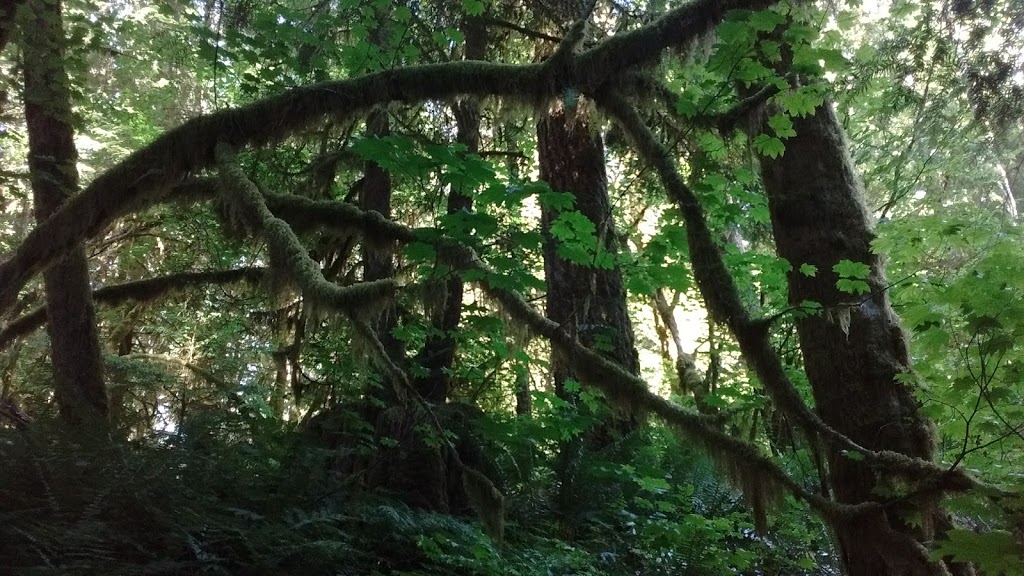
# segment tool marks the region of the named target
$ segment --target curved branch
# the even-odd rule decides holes
[[[259,283],[264,276],[266,270],[262,268],[248,268],[218,271],[185,272],[103,287],[92,292],[93,302],[114,305],[130,301],[150,301],[175,291],[206,284],[226,284],[240,282]],[[21,316],[6,326],[0,333],[0,350],[4,349],[12,342],[46,324],[47,320],[45,306],[41,306]]]
[[[237,164],[230,146],[221,142],[216,148],[217,161],[220,172],[220,181],[223,187],[223,195],[227,201],[237,207],[249,225],[263,233],[269,247],[274,269],[281,267],[302,291],[303,295],[319,304],[328,305],[343,311],[349,311],[357,306],[363,306],[391,298],[397,290],[397,283],[391,278],[363,282],[346,286],[341,286],[325,279],[319,266],[310,256],[289,224],[271,212],[257,187]]]
[[[493,285],[489,280],[498,274],[481,260],[472,249],[452,239],[437,235],[436,229],[413,229],[387,219],[374,211],[364,211],[351,204],[328,200],[317,200],[291,195],[267,195],[257,201],[264,207],[257,210],[261,218],[277,221],[279,227],[299,230],[322,229],[352,231],[378,242],[424,242],[435,247],[440,261],[454,269],[478,272],[477,285],[500,304],[505,313],[538,335],[547,338],[568,360],[584,382],[601,390],[618,406],[654,414],[703,447],[729,469],[741,471],[748,489],[752,478],[757,478],[772,486],[780,487],[807,502],[826,518],[849,517],[853,515],[880,513],[881,503],[867,502],[853,505],[837,503],[805,489],[793,480],[776,464],[762,454],[754,444],[733,437],[720,430],[715,418],[689,411],[651,392],[645,382],[581,343],[537,311],[517,292]],[[895,462],[887,461],[893,457],[886,453],[874,453],[848,442],[871,461],[881,465],[892,465],[903,470],[912,469],[916,478],[929,475],[947,489],[950,479],[962,484],[976,485],[975,481],[961,472],[938,469],[932,464],[897,455]],[[184,195],[192,199],[211,198],[216,195],[219,188],[215,179],[203,178],[190,181]],[[246,204],[255,210],[259,190],[246,177]],[[227,178],[238,178],[237,172]]]
[[[256,146],[279,141],[328,117],[348,117],[378,104],[393,102],[417,102],[460,95],[501,96],[537,103],[570,87],[589,91],[620,77],[624,71],[656,61],[667,48],[682,46],[711,29],[728,9],[760,9],[772,4],[767,0],[698,0],[675,9],[647,26],[612,37],[591,49],[571,57],[569,66],[553,68],[544,64],[512,65],[473,61],[421,65],[381,71],[363,76],[294,89],[243,107],[224,110],[195,118],[168,132],[102,174],[28,235],[16,252],[0,265],[0,311],[9,307],[29,278],[52,264],[72,246],[96,234],[115,219],[147,206],[179,183],[214,163],[214,146],[221,141],[233,147]]]
[[[770,343],[767,322],[749,316],[707,223],[700,202],[683,181],[667,148],[661,144],[634,108],[619,93],[603,92],[594,99],[623,126],[641,157],[655,168],[671,200],[676,203],[684,218],[694,274],[699,290],[712,318],[727,325],[735,336],[741,352],[773,400],[797,422],[813,442],[820,435],[838,447],[862,454],[867,462],[875,466],[897,470],[915,479],[942,478],[941,489],[965,491],[980,484],[962,469],[950,470],[930,462],[891,451],[870,451],[829,426],[805,404],[786,372],[782,362]]]
[[[475,283],[489,296],[498,302],[505,313],[537,335],[544,337],[569,360],[571,367],[585,383],[602,390],[615,406],[654,414],[704,448],[731,472],[739,472],[746,490],[781,488],[806,501],[817,511],[827,517],[844,516],[880,512],[878,503],[840,504],[808,491],[790,478],[779,466],[763,455],[754,444],[731,436],[720,430],[715,418],[691,412],[651,392],[646,382],[600,354],[586,347],[555,323],[538,312],[517,292],[491,282],[498,274],[478,257],[475,251],[453,239],[441,236],[433,229],[413,229],[386,219],[374,212],[365,212],[352,205],[326,200],[310,200],[300,196],[267,196],[267,206],[284,221],[294,217],[296,223],[304,227],[352,230],[380,239],[405,243],[416,241],[430,244],[435,248],[439,261],[455,270],[475,273]]]

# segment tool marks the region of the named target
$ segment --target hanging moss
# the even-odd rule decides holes
[[[678,7],[649,25],[612,37],[564,62],[512,65],[475,61],[429,64],[382,71],[358,77],[296,88],[242,107],[222,110],[193,119],[167,132],[94,179],[89,186],[28,235],[15,253],[0,265],[0,310],[8,308],[29,278],[52,264],[75,245],[97,234],[115,219],[150,206],[189,177],[214,164],[216,143],[221,142],[238,147],[276,143],[326,118],[351,117],[374,106],[390,102],[413,103],[459,95],[498,96],[530,104],[543,103],[569,86],[587,92],[619,79],[626,71],[656,62],[666,49],[684,46],[711,29],[728,9],[759,9],[771,4],[764,0],[701,0]]]
[[[233,152],[229,145],[221,143],[217,148],[218,161],[225,202],[231,204],[242,219],[255,230],[259,230],[267,241],[270,250],[272,275],[294,283],[311,302],[344,311],[393,297],[398,285],[393,279],[383,279],[346,286],[340,286],[325,279],[319,266],[310,256],[289,224],[273,215],[257,188],[235,162]]]

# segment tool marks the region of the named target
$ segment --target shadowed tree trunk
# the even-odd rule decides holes
[[[454,332],[460,323],[464,288],[460,275],[452,274],[445,284],[444,296],[431,323],[432,331],[417,358],[418,363],[426,369],[426,374],[416,379],[414,384],[419,394],[429,402],[440,404],[447,401],[450,388],[450,371],[455,357],[456,347]],[[473,98],[466,98],[452,105],[457,125],[456,141],[465,146],[467,154],[476,154],[480,148],[481,111],[479,101]],[[463,25],[466,60],[482,60],[486,57],[487,31],[481,18],[466,16]],[[447,200],[447,214],[472,210],[473,200],[461,187],[452,185]]]
[[[380,450],[371,459],[369,481],[370,487],[381,488],[394,494],[411,506],[438,512],[448,512],[445,478],[446,470],[442,452],[438,444],[427,442],[419,425],[427,421],[420,406],[414,402],[405,405],[395,387],[402,383],[392,381],[384,372],[379,371],[383,382],[380,391],[383,410],[371,403],[365,407],[368,419],[374,426],[378,442],[387,439],[398,443],[393,446]],[[390,219],[391,213],[392,182],[390,174],[375,162],[366,162],[360,194],[360,204],[363,209],[375,211]],[[394,303],[387,303],[374,324],[373,329],[388,355],[399,366],[405,368],[405,345],[393,335],[397,324],[397,309]],[[394,256],[392,250],[364,244],[362,252],[363,260],[363,280],[376,280],[394,276]],[[386,110],[372,112],[367,121],[367,135],[372,136],[386,136],[389,132],[389,122]]]
[[[546,315],[587,345],[598,344],[601,351],[620,364],[632,374],[639,374],[639,363],[620,270],[616,265],[606,269],[572,263],[558,255],[558,242],[551,236],[551,226],[561,213],[548,207],[542,207],[542,226],[545,237],[543,252],[547,288]],[[537,126],[540,176],[554,191],[572,193],[575,198],[575,208],[593,223],[601,251],[617,255],[618,249],[607,185],[602,141],[581,111],[571,111],[560,105],[539,122]],[[551,368],[557,390],[563,395],[565,380],[573,377],[566,360],[554,355]]]
[[[547,288],[546,315],[583,343],[596,348],[635,375],[639,375],[639,366],[621,273],[617,265],[607,269],[571,263],[558,254],[558,243],[551,233],[552,224],[560,217],[558,211],[542,205],[543,255]],[[607,185],[603,144],[599,134],[592,130],[584,110],[578,108],[570,110],[560,103],[538,122],[537,131],[540,176],[554,191],[572,193],[575,198],[575,208],[593,224],[600,251],[617,254],[617,243]],[[560,483],[555,503],[569,538],[576,522],[570,517],[580,494],[577,484],[579,463],[587,443],[596,448],[608,444],[615,434],[627,431],[635,424],[630,419],[617,417],[582,437],[573,438],[561,447],[556,465]],[[577,396],[566,389],[565,381],[577,378],[570,368],[571,360],[556,353],[552,355],[551,370],[557,395],[573,403]]]
[[[400,445],[386,454],[378,472],[379,484],[397,493],[410,505],[440,512],[462,513],[468,510],[470,498],[463,478],[464,466],[478,468],[485,463],[470,433],[471,426],[465,418],[463,407],[445,406],[450,392],[450,373],[456,353],[455,331],[460,323],[464,285],[460,276],[452,275],[444,284],[442,301],[435,303],[430,332],[415,361],[427,370],[425,374],[412,381],[413,390],[426,404],[422,406],[415,401],[406,406],[393,405],[377,418],[377,431],[399,439]],[[452,105],[457,124],[457,140],[471,154],[480,151],[481,104],[475,99],[467,98]],[[372,163],[368,163],[363,184],[363,198],[371,201],[362,205],[390,217],[390,180],[384,181],[385,172]],[[466,59],[481,60],[486,56],[487,36],[483,21],[477,17],[467,17],[463,23]],[[457,462],[446,441],[428,438],[423,425],[432,419],[448,429],[454,426],[458,439],[455,449],[461,462]],[[447,200],[447,214],[471,210],[473,202],[467,191],[452,185]],[[385,347],[396,360],[404,357],[404,348],[389,332],[396,326],[393,311],[387,325],[377,326]],[[382,274],[393,275],[390,254],[386,268],[383,262],[374,263],[372,268]],[[389,331],[388,340],[384,340],[383,330]],[[434,414],[425,414],[426,410],[435,410]],[[382,323],[388,318],[385,313]]]
[[[68,78],[64,66],[64,35],[61,16],[61,3],[57,0],[30,0],[21,11],[18,21],[24,33],[25,114],[29,141],[29,164],[36,220],[42,222],[78,190],[77,153],[73,140],[72,116]],[[104,384],[101,353],[90,286],[88,265],[83,245],[79,244],[43,273],[56,397],[62,419],[72,427],[96,431],[104,429],[110,412]]]
[[[870,250],[874,236],[862,196],[861,184],[849,157],[844,136],[830,104],[826,102],[814,115],[792,119],[797,135],[787,140],[784,156],[774,159],[761,156],[762,175],[768,198],[777,250],[794,268],[789,274],[789,300],[793,306],[809,300],[822,304],[824,313],[796,320],[807,374],[818,410],[824,422],[868,449],[894,451],[929,461],[934,457],[934,437],[931,424],[920,412],[912,388],[898,379],[910,371],[907,339],[889,302],[883,260]],[[850,576],[921,576],[940,573],[942,568],[928,561],[923,545],[948,523],[938,506],[936,495],[918,502],[891,506],[882,514],[867,514],[837,523],[844,567]],[[896,487],[898,479],[880,476],[863,464],[833,450],[828,456],[829,483],[838,501],[852,503],[881,499],[878,492]],[[837,290],[838,275],[832,268],[843,259],[869,265],[868,294],[851,294]],[[813,277],[799,272],[803,263],[817,267]],[[954,574],[970,574],[970,567],[953,566]],[[768,133],[767,115],[762,115],[761,130]]]
[[[362,209],[375,211],[390,219],[391,215],[391,206],[392,186],[390,174],[373,161],[368,161],[365,166],[359,197],[359,202]],[[390,278],[394,275],[394,255],[392,250],[364,244],[362,248],[363,268],[363,281],[369,281]],[[403,344],[394,337],[393,332],[397,324],[397,313],[394,304],[389,304],[381,312],[378,320],[373,326],[385,349],[396,362],[400,362],[405,353]],[[371,113],[367,120],[367,135],[371,137],[382,137],[390,134],[390,127],[387,110],[379,110]]]

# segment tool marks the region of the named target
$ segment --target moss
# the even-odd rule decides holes
[[[251,228],[260,231],[267,241],[270,251],[272,273],[295,284],[309,300],[317,304],[345,311],[393,297],[398,285],[391,279],[376,280],[347,286],[340,286],[325,279],[318,265],[312,259],[289,224],[272,213],[258,189],[234,161],[234,154],[229,145],[221,144],[217,150],[224,199]]]
[[[92,296],[95,303],[109,305],[119,305],[130,301],[137,302],[148,302],[167,295],[172,292],[209,284],[223,284],[239,282],[259,283],[263,278],[266,270],[261,268],[218,271],[186,272],[108,286],[94,291]],[[0,332],[0,351],[15,340],[26,335],[45,324],[47,320],[45,307],[38,307],[15,320]]]
[[[213,165],[218,141],[235,147],[258,146],[283,140],[301,130],[329,118],[343,119],[387,102],[412,103],[461,95],[496,96],[529,104],[542,102],[571,86],[587,91],[616,80],[627,70],[655,62],[666,49],[685,45],[714,26],[726,10],[737,8],[757,9],[770,4],[764,0],[704,0],[683,5],[643,28],[615,36],[570,59],[570,65],[554,67],[545,64],[511,65],[472,61],[422,65],[383,71],[354,78],[296,88],[242,107],[223,110],[197,117],[166,133],[94,179],[90,185],[29,234],[15,253],[0,265],[0,311],[9,307],[29,278],[55,262],[73,246],[95,235],[115,219],[142,209],[163,198],[186,179]]]
[[[479,515],[484,526],[485,531],[494,541],[501,543],[504,539],[504,520],[505,514],[504,497],[487,476],[469,466],[462,466],[462,473],[463,485],[469,497],[471,504]]]

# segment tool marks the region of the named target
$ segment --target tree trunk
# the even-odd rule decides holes
[[[639,363],[620,269],[616,266],[605,269],[574,264],[558,256],[557,243],[550,233],[551,224],[559,217],[559,212],[542,206],[542,227],[545,238],[543,252],[547,290],[546,315],[585,344],[606,343],[609,347],[604,352],[633,374],[639,374]],[[575,197],[575,208],[593,223],[601,250],[616,254],[618,249],[606,179],[603,145],[600,136],[593,131],[584,115],[559,106],[540,121],[537,127],[540,175],[554,191],[572,193]],[[552,371],[557,390],[561,391],[565,380],[573,377],[565,359],[556,355],[552,360]]]
[[[794,306],[809,300],[823,305],[823,313],[796,320],[806,370],[818,410],[824,422],[868,449],[893,451],[930,461],[934,455],[934,435],[931,424],[920,412],[912,388],[898,379],[910,371],[906,336],[890,305],[883,261],[870,250],[874,237],[858,177],[847,152],[844,136],[829,102],[811,116],[792,119],[797,135],[787,140],[784,155],[775,159],[761,157],[762,176],[768,197],[777,252],[794,267],[789,274],[789,301]],[[850,576],[919,576],[941,573],[941,567],[928,561],[923,547],[945,523],[936,496],[921,502],[890,507],[881,515],[865,515],[839,522],[837,528],[845,569]],[[879,491],[897,487],[899,479],[876,474],[870,468],[834,450],[828,455],[829,483],[838,501],[849,503],[879,500]],[[867,264],[871,270],[866,279],[869,293],[851,294],[836,289],[839,277],[832,267],[844,260]],[[804,263],[817,267],[812,277],[799,271]],[[762,132],[769,132],[766,113],[760,120]]]
[[[73,140],[72,116],[68,78],[64,66],[64,35],[61,16],[61,3],[57,0],[30,0],[22,11],[19,21],[24,34],[25,115],[29,139],[29,162],[36,220],[41,223],[78,189],[77,152]],[[103,378],[103,366],[84,246],[80,244],[43,273],[48,318],[47,329],[50,338],[56,397],[62,419],[72,427],[97,431],[105,429],[109,413],[109,404]]]
[[[387,218],[391,218],[391,205],[392,187],[390,174],[373,161],[368,161],[365,166],[359,200],[361,209],[375,211]],[[363,281],[369,281],[390,278],[394,275],[394,255],[392,249],[363,244],[362,248],[363,268]],[[388,304],[381,312],[378,320],[373,326],[386,351],[400,365],[405,352],[403,344],[394,337],[393,331],[397,324],[397,312],[394,304]],[[373,137],[386,136],[390,134],[390,124],[386,110],[379,110],[371,113],[367,120],[367,135]]]
[[[454,333],[460,323],[464,288],[463,281],[459,275],[453,273],[446,283],[444,299],[440,304],[436,317],[431,321],[432,329],[417,359],[418,363],[426,369],[426,374],[416,379],[414,384],[419,394],[429,402],[440,404],[447,401],[450,387],[449,371],[453,365],[456,349]],[[453,105],[457,128],[456,142],[465,145],[467,154],[476,154],[480,148],[481,111],[479,101],[467,98]],[[481,18],[467,16],[463,24],[466,60],[483,60],[486,55],[487,41],[487,31]],[[462,188],[452,185],[447,200],[447,214],[472,210],[473,200]]]
[[[546,312],[548,317],[586,345],[598,345],[600,350],[635,375],[639,375],[639,366],[621,273],[617,266],[607,269],[574,264],[559,256],[557,240],[551,235],[551,227],[560,215],[558,211],[542,205],[543,254],[547,287]],[[540,175],[556,192],[566,192],[575,195],[575,208],[593,223],[601,250],[617,255],[617,243],[606,179],[603,144],[599,134],[592,130],[583,110],[569,110],[560,105],[538,121],[537,134]],[[571,539],[577,523],[572,512],[580,508],[579,495],[583,493],[577,486],[579,465],[587,445],[598,448],[608,444],[614,436],[630,430],[635,423],[628,417],[615,418],[584,436],[573,438],[561,446],[555,466],[559,484],[554,503],[566,537]],[[552,353],[551,370],[557,395],[574,404],[577,395],[566,390],[565,381],[575,378],[568,358]]]

